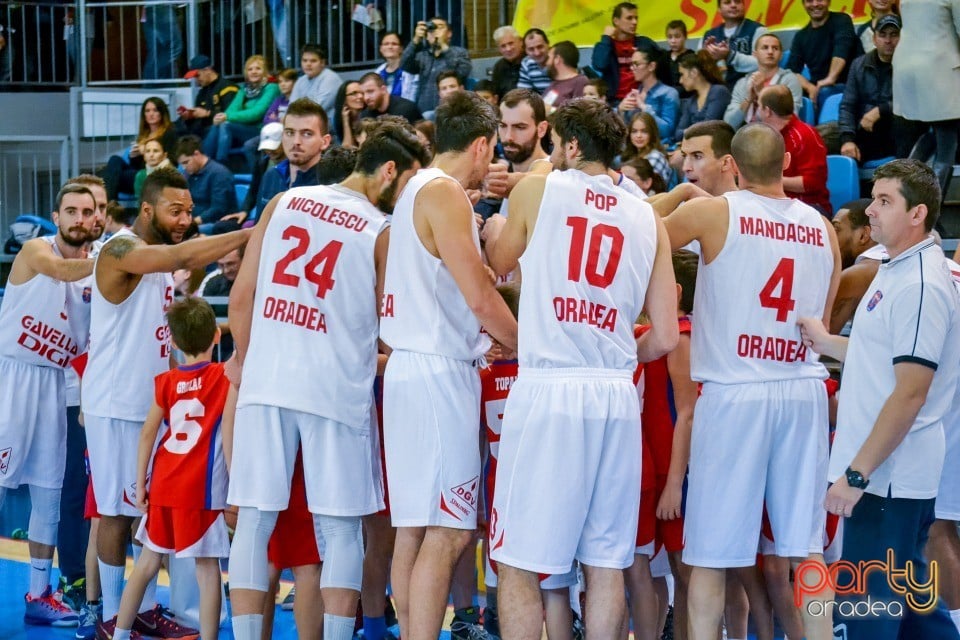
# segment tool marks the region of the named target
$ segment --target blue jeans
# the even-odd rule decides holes
[[[290,37],[285,0],[267,0],[267,4],[270,12],[270,18],[275,44],[278,51],[281,57],[283,66],[288,68],[294,66],[290,48]]]
[[[842,560],[858,565],[863,561],[887,562],[888,550],[893,551],[895,569],[903,570],[907,561],[912,561],[913,566],[910,572],[922,584],[928,580],[928,566],[923,554],[930,526],[934,520],[934,499],[910,499],[883,497],[865,493],[844,524]],[[960,636],[941,599],[932,611],[922,614],[917,613],[906,604],[903,596],[894,592],[889,585],[887,572],[876,570],[867,574],[865,594],[838,597],[834,617],[834,625],[846,625],[847,640],[959,640]],[[861,609],[868,595],[873,602],[899,603],[903,613],[902,617],[895,617],[883,612],[878,615],[859,615],[846,618],[839,609],[861,603]],[[837,582],[846,586],[852,578],[843,570]],[[928,599],[923,596],[914,595],[921,605]],[[897,584],[905,584],[902,578]]]
[[[146,44],[146,57],[141,77],[146,80],[179,79],[178,61],[184,50],[183,40],[178,21],[175,6],[171,5],[152,5],[146,7],[146,17],[143,26],[144,37]]]
[[[203,153],[213,158],[222,164],[226,162],[231,149],[236,148],[241,149],[248,140],[259,136],[260,128],[254,125],[249,125],[232,122],[224,122],[217,125],[213,125],[206,135],[202,144]],[[249,156],[245,155],[248,164],[247,171],[252,171],[249,161]]]
[[[84,454],[86,449],[85,429],[79,424],[79,406],[68,406],[67,411],[67,446],[66,463],[60,502],[60,519],[58,527],[57,546],[60,572],[70,584],[85,576],[85,559],[89,534],[89,523],[83,518],[88,478]]]

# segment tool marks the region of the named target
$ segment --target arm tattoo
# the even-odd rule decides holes
[[[130,237],[120,237],[107,242],[103,247],[101,252],[115,259],[120,260],[137,247],[139,243],[137,239]]]

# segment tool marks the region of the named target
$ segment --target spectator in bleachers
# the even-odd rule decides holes
[[[667,192],[667,185],[662,177],[648,160],[642,157],[635,157],[630,160],[623,163],[620,169],[623,176],[631,180],[648,195],[652,195]]]
[[[829,11],[830,0],[803,0],[803,6],[811,21],[796,33],[792,42],[788,66],[797,75],[805,92],[818,108],[826,97],[842,91],[850,65],[855,58],[862,54],[862,48],[856,36],[851,18],[848,14]],[[809,71],[809,80],[801,74],[806,65]]]
[[[549,113],[555,110],[571,99],[581,97],[589,78],[578,71],[579,55],[579,50],[572,41],[561,41],[552,46],[548,52],[547,65],[548,74],[552,81],[543,95],[544,102]]]
[[[681,91],[679,80],[680,73],[678,59],[685,54],[694,52],[686,46],[687,36],[687,28],[685,23],[681,20],[672,20],[667,25],[665,33],[668,48],[670,67],[670,74],[671,80],[668,84]],[[680,97],[688,97],[682,93]]]
[[[440,99],[437,92],[437,77],[445,71],[453,71],[463,84],[469,76],[472,68],[469,54],[465,48],[449,45],[453,32],[445,19],[436,16],[428,22],[418,22],[412,40],[403,51],[401,65],[402,70],[418,75],[419,81],[418,93],[416,101],[418,107],[423,114],[435,109]]]
[[[524,35],[523,39],[525,56],[521,62],[520,73],[516,88],[526,88],[533,89],[542,94],[550,84],[550,79],[546,69],[546,62],[549,49],[549,40],[544,31],[538,28],[531,28]]]
[[[608,88],[607,99],[614,106],[631,92],[639,86],[632,63],[634,51],[659,49],[653,40],[643,35],[637,35],[638,18],[636,5],[630,2],[621,2],[613,8],[611,25],[606,26],[600,40],[594,47],[592,54],[592,66],[606,81]]]
[[[494,93],[499,97],[505,96],[507,92],[517,87],[520,79],[521,63],[524,57],[524,46],[519,33],[511,24],[500,27],[494,31],[493,38],[502,57],[493,65],[491,78],[494,86]]]
[[[196,136],[189,135],[181,138],[177,143],[176,154],[177,161],[187,178],[194,206],[193,210],[194,220],[202,234],[210,234],[215,223],[226,214],[237,211],[238,207],[233,178],[233,174],[221,164],[205,155],[201,149],[201,140]]]
[[[857,27],[855,32],[865,53],[872,51],[876,46],[874,42],[874,34],[878,21],[882,18],[888,15],[895,15],[899,16],[899,11],[898,0],[868,0],[871,10],[871,18]]]
[[[292,90],[298,77],[296,69],[284,69],[277,74],[277,83],[280,93],[269,106],[263,117],[260,128],[272,123],[281,124],[282,131],[282,120],[290,101]],[[257,136],[249,139],[243,144],[243,152],[251,172],[258,163],[260,155],[258,151],[260,143],[260,136],[259,131]]]
[[[229,228],[235,228],[248,220],[257,210],[259,192],[262,179],[266,172],[285,159],[282,141],[284,128],[282,123],[274,122],[264,126],[259,137],[258,152],[251,175],[251,180],[245,198],[239,205],[240,211],[226,215],[214,226],[213,235]]]
[[[343,83],[338,90],[335,101],[335,116],[333,122],[333,144],[339,144],[350,147],[358,146],[353,137],[353,132],[360,118],[360,114],[365,107],[363,92],[358,81],[350,80]]]
[[[418,122],[413,125],[419,139],[430,156],[433,156],[436,143],[436,126],[434,122],[425,119]]]
[[[159,140],[148,140],[143,146],[143,154],[145,167],[138,172],[135,178],[134,185],[134,191],[135,199],[138,203],[141,198],[142,186],[148,175],[158,168],[172,166],[167,154]]]
[[[625,164],[637,158],[645,159],[662,178],[665,184],[669,187],[675,182],[674,171],[667,158],[665,149],[662,144],[656,122],[651,114],[638,110],[629,121],[629,136],[622,155],[622,163]]]
[[[196,78],[200,88],[196,96],[194,108],[190,109],[181,106],[178,110],[180,118],[177,123],[178,133],[196,135],[203,138],[213,123],[213,118],[218,114],[223,113],[237,94],[239,88],[220,75],[208,56],[199,55],[190,60],[188,72],[183,77],[187,79]]]
[[[300,99],[291,102],[284,117],[282,144],[286,159],[266,171],[260,185],[257,206],[257,211],[261,213],[268,202],[276,195],[294,187],[317,185],[317,175],[314,169],[319,162],[323,151],[330,146],[329,122],[325,110],[316,103],[308,99]]]
[[[240,148],[249,140],[258,136],[265,115],[269,107],[280,94],[280,90],[277,84],[269,81],[265,58],[260,55],[253,55],[245,61],[245,81],[225,111],[214,116],[212,126],[203,140],[203,152],[222,164],[226,163],[231,149]],[[252,170],[252,166],[247,162],[246,171]]]
[[[754,55],[757,41],[768,30],[763,25],[745,17],[745,0],[718,0],[717,6],[724,23],[709,30],[704,35],[701,47],[719,64],[725,67],[724,79],[728,87],[732,89],[738,80],[758,68],[758,63]]]
[[[301,51],[301,68],[304,74],[296,82],[290,97],[291,102],[303,98],[307,98],[322,106],[326,113],[328,122],[333,122],[336,110],[335,105],[336,94],[342,83],[340,76],[327,66],[327,54],[326,49],[316,44],[305,44]]]
[[[666,146],[672,144],[680,109],[680,99],[677,90],[661,82],[661,77],[669,73],[669,69],[660,66],[665,63],[665,54],[657,47],[646,50],[638,50],[633,53],[631,67],[639,88],[633,90],[619,103],[618,110],[628,122],[634,111],[640,110],[651,114],[656,121],[661,139]]]
[[[674,139],[682,139],[684,129],[693,124],[709,120],[719,120],[723,118],[731,98],[730,90],[724,83],[723,74],[709,51],[702,49],[696,53],[688,55],[680,59],[681,83],[684,89],[694,94],[682,101]]]
[[[396,32],[388,31],[382,37],[380,45],[380,53],[385,62],[378,66],[375,70],[384,80],[390,94],[412,101],[416,100],[418,91],[419,81],[418,75],[402,70],[400,66],[403,49],[402,40]]]
[[[497,108],[499,104],[500,97],[493,82],[489,80],[480,80],[475,84],[473,91],[482,98],[494,107]]]
[[[117,232],[125,228],[129,228],[132,224],[136,214],[116,201],[110,201],[107,206],[105,224],[102,239],[104,242]]]
[[[772,85],[783,85],[789,88],[794,99],[794,112],[799,113],[802,107],[803,90],[797,77],[791,70],[779,67],[783,52],[781,42],[778,36],[772,33],[765,33],[756,40],[754,55],[758,63],[758,70],[738,80],[732,91],[731,99],[723,118],[727,122],[735,128],[756,121],[759,93],[764,87]]]
[[[4,24],[0,23],[0,83],[8,83],[12,81],[13,61],[12,48],[8,40],[9,32]]]
[[[128,156],[118,155],[111,156],[101,175],[105,183],[108,199],[116,200],[120,192],[132,194],[137,173],[145,166],[143,155],[143,145],[150,140],[159,140],[169,157],[173,157],[177,140],[177,136],[171,123],[168,107],[160,97],[149,97],[142,103],[137,138],[129,149]]]
[[[438,75],[436,81],[437,94],[441,102],[450,95],[465,88],[458,74],[454,71],[445,71]]]
[[[899,41],[902,24],[898,15],[888,14],[878,21],[873,31],[874,49],[855,60],[851,66],[840,107],[839,125],[842,142],[841,154],[852,158],[859,163],[896,155],[892,98],[892,58]]]
[[[762,90],[760,96],[760,120],[780,132],[784,140],[785,150],[790,156],[790,162],[783,172],[783,187],[788,196],[798,199],[812,206],[828,217],[832,217],[832,208],[827,187],[827,150],[821,138],[815,129],[798,118],[794,113],[793,97],[785,85],[773,85]]]
[[[397,115],[406,118],[411,124],[423,118],[422,114],[413,101],[391,94],[385,82],[377,72],[370,72],[360,78],[360,84],[365,108],[360,114],[360,118],[369,117],[377,117],[383,114]]]
[[[608,88],[605,81],[601,78],[590,78],[583,90],[583,97],[598,100],[606,100],[607,92]]]

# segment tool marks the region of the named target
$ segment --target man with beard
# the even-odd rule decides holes
[[[298,447],[302,453],[309,509],[314,515],[314,526],[325,542],[325,563],[321,575],[325,637],[332,640],[351,640],[361,584],[363,556],[361,517],[384,508],[379,456],[373,455],[372,392],[378,357],[378,302],[382,293],[389,235],[385,213],[392,212],[398,193],[428,159],[425,151],[411,127],[390,123],[381,125],[360,147],[355,171],[339,184],[294,189],[270,202],[255,232],[232,291],[229,317],[242,376],[237,403],[232,465],[244,471],[231,477],[228,502],[240,507],[231,555],[231,597],[236,640],[261,639],[263,602],[268,586],[267,544],[280,512],[287,507]]]
[[[29,529],[30,579],[24,619],[29,624],[65,626],[77,625],[78,617],[49,586],[59,519],[60,498],[67,453],[66,385],[63,371],[74,357],[86,349],[89,323],[89,295],[71,284],[90,276],[93,266],[86,249],[95,219],[96,204],[93,194],[84,185],[68,184],[59,191],[52,217],[59,230],[54,236],[37,238],[25,243],[13,263],[0,313],[0,378],[6,382],[0,389],[0,505],[8,489],[28,484],[32,501]]]
[[[96,260],[92,291],[89,358],[82,395],[93,488],[101,518],[98,536],[99,569],[103,595],[103,620],[97,635],[111,637],[123,585],[127,542],[133,519],[141,515],[135,506],[137,452],[142,424],[151,405],[154,377],[169,369],[171,350],[164,309],[173,301],[173,270],[201,268],[243,245],[250,233],[248,229],[180,244],[192,222],[192,202],[186,178],[173,168],[160,168],[148,176],[144,184],[139,216],[132,228],[119,231],[104,244]],[[139,614],[133,629],[154,636],[174,637],[183,631],[158,608]],[[149,590],[143,601],[151,605],[157,600]]]
[[[500,105],[499,137],[503,150],[503,154],[508,163],[507,190],[508,194],[519,181],[529,173],[547,174],[553,169],[548,153],[544,151],[541,143],[549,128],[544,101],[540,94],[531,89],[514,89],[505,95]],[[501,215],[508,215],[509,200],[504,196],[500,209]]]
[[[480,462],[477,432],[480,404],[480,382],[477,370],[491,343],[480,327],[509,349],[516,349],[516,321],[494,286],[481,257],[478,233],[466,189],[479,188],[491,162],[498,118],[492,107],[476,94],[462,91],[450,95],[437,109],[436,153],[431,166],[411,179],[397,203],[393,218],[381,314],[381,339],[392,351],[384,376],[384,440],[393,526],[398,528],[392,566],[392,581],[402,636],[410,640],[438,638],[449,596],[454,566],[476,531]]]
[[[561,41],[552,46],[548,52],[547,63],[547,72],[552,81],[543,95],[544,102],[550,108],[551,112],[573,98],[581,97],[589,79],[578,71],[579,55],[579,50],[572,41]]]
[[[360,78],[360,87],[363,92],[366,109],[359,114],[361,118],[371,117],[376,118],[384,114],[395,115],[405,118],[412,124],[424,118],[413,101],[405,99],[400,96],[391,94],[383,78],[377,72],[370,72]]]

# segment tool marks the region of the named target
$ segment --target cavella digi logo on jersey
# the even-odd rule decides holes
[[[79,348],[75,341],[57,329],[32,316],[26,315],[21,320],[23,331],[17,341],[19,345],[45,359],[54,365],[61,367],[66,367],[70,360],[78,354]]]
[[[882,299],[883,297],[882,291],[878,290],[873,294],[867,305],[867,312],[872,311]]]
[[[460,521],[470,516],[476,512],[479,483],[479,476],[475,476],[473,479],[453,487],[440,496],[440,509]]]
[[[168,325],[164,324],[156,329],[155,333],[155,337],[159,344],[160,356],[162,358],[168,358],[171,352],[170,337],[171,333]]]

